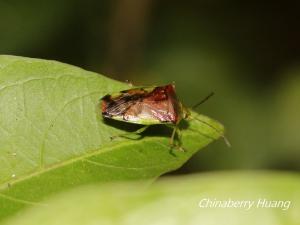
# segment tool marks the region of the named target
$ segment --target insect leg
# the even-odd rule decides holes
[[[170,140],[170,145],[173,146],[174,146],[174,140],[177,128],[177,126],[174,126],[173,129],[172,134]]]
[[[131,139],[130,138],[129,136],[128,138],[128,136],[133,134],[134,136],[134,134],[139,135],[145,131],[149,126],[150,125],[145,125],[147,126],[144,126],[135,131],[131,132],[128,132],[113,136],[110,137],[111,139],[112,140],[118,137],[123,137]]]
[[[178,138],[179,144],[175,147],[178,149],[184,152],[186,151],[182,146],[182,133],[179,127],[177,127],[177,130],[176,130]]]
[[[177,134],[180,146],[181,144],[182,146],[182,133],[180,129],[181,128],[177,128]]]
[[[178,126],[177,125],[173,127],[172,136],[171,134],[170,143],[171,148],[175,148],[182,151],[186,151],[185,150],[181,145],[182,144],[181,139],[182,135],[180,130]],[[179,143],[177,144],[175,144],[174,139],[175,141],[175,137],[176,133],[178,138]]]
[[[146,130],[148,127],[149,129],[149,125],[147,125],[143,127],[138,129],[139,130],[137,130],[133,132],[130,132],[136,134],[140,134]]]
[[[126,79],[125,82],[131,87],[133,87],[134,86],[131,80]]]

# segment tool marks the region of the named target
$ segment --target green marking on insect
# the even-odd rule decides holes
[[[101,98],[101,109],[103,117],[135,124],[146,125],[133,133],[140,134],[150,126],[158,124],[163,124],[173,128],[173,131],[170,140],[170,146],[175,147],[179,149],[184,150],[180,145],[176,145],[174,141],[176,134],[176,132],[179,139],[181,138],[179,126],[178,126],[181,120],[191,118],[191,113],[189,111],[179,100],[177,97],[174,84],[169,84],[164,86],[144,87],[128,89],[117,93],[108,94]],[[206,122],[198,120],[215,130],[224,138],[225,142],[229,145],[229,143],[225,137],[215,128]],[[214,94],[213,93],[194,106],[197,107]],[[178,143],[182,143],[180,139]],[[197,120],[197,118],[192,118]]]

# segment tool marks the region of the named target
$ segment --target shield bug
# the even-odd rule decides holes
[[[103,117],[135,124],[145,125],[133,133],[139,134],[146,130],[149,126],[157,124],[164,124],[173,128],[173,131],[170,140],[171,147],[177,147],[183,150],[183,148],[179,145],[174,145],[174,140],[176,132],[180,140],[181,135],[180,134],[179,124],[181,120],[190,118],[191,114],[187,108],[180,102],[176,94],[174,84],[169,84],[164,86],[142,87],[134,88],[122,91],[118,93],[108,94],[101,98],[101,109]],[[197,107],[214,94],[213,93],[194,106]],[[220,133],[217,129],[206,123],[208,125]],[[223,138],[227,141],[224,136],[220,134]]]

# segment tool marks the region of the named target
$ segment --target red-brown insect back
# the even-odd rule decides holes
[[[128,122],[143,124],[148,123],[146,124],[170,123],[177,124],[181,118],[180,108],[181,104],[178,100],[175,91],[174,85],[170,84],[169,85],[156,87],[140,88],[131,89],[122,91],[118,94],[111,95],[107,95],[102,98],[101,110],[104,117],[121,120]]]
[[[170,84],[166,86],[166,90],[168,94],[168,97],[170,102],[173,107],[174,113],[174,123],[177,124],[182,118],[181,119],[182,111],[181,113],[182,109],[181,103],[178,99],[175,90],[175,86],[172,84]]]
[[[170,122],[176,124],[178,121],[178,100],[175,93],[175,89],[174,85],[170,84],[168,85],[154,88],[154,90],[147,95],[146,95],[142,101],[143,102],[153,108],[152,112],[154,117],[158,119],[161,122]]]

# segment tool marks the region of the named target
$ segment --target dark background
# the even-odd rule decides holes
[[[74,0],[30,0],[26,1],[8,0],[0,0],[0,54],[8,54],[57,60],[79,66],[105,75],[121,81],[130,80],[137,85],[158,85],[176,81],[178,93],[185,105],[191,106],[213,90],[217,95],[200,107],[198,111],[222,122],[227,127],[227,135],[233,146],[228,150],[222,141],[215,142],[194,156],[178,173],[214,170],[243,169],[263,169],[300,170],[300,6],[299,1],[264,1],[210,0],[194,1],[122,0],[104,1],[88,0],[84,1]]]

